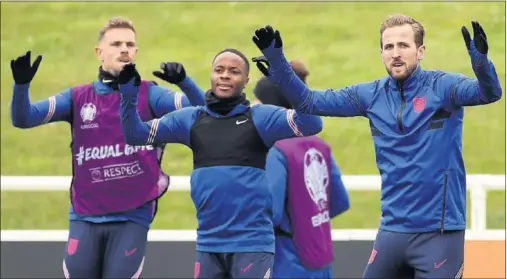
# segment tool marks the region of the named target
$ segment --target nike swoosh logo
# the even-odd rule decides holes
[[[250,264],[245,267],[240,269],[241,271],[241,273],[245,273],[250,270],[253,265],[251,262]]]
[[[442,262],[438,263],[434,263],[434,268],[437,269],[444,265],[447,260],[448,259],[443,260]]]
[[[239,125],[244,123],[248,121],[248,119],[242,121],[236,120],[236,125]]]
[[[133,248],[133,249],[129,251],[130,250],[125,250],[125,256],[130,256],[137,251],[137,248]]]

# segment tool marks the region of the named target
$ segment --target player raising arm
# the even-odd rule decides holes
[[[361,83],[336,90],[317,91],[309,89],[293,72],[283,54],[281,35],[269,26],[256,30],[253,40],[269,62],[269,78],[280,87],[293,107],[310,114],[342,117],[363,116],[368,118],[375,149],[377,166],[382,179],[381,198],[381,218],[380,227],[371,256],[363,276],[367,278],[397,278],[412,274],[417,278],[460,278],[463,271],[464,249],[464,235],[466,227],[466,173],[462,152],[462,131],[464,106],[485,105],[501,99],[502,91],[495,68],[488,57],[488,45],[485,32],[478,22],[473,22],[473,41],[466,27],[461,29],[476,80],[460,74],[422,69],[420,63],[425,53],[424,39],[425,29],[417,20],[404,15],[393,15],[383,22],[380,29],[380,49],[382,60],[389,75],[375,81]]]
[[[12,124],[19,128],[29,128],[53,122],[62,121],[70,123],[72,128],[72,163],[73,175],[71,189],[71,206],[69,212],[69,235],[63,265],[64,276],[72,278],[138,278],[143,268],[148,231],[156,213],[157,201],[164,193],[170,181],[160,168],[163,146],[135,148],[124,143],[118,111],[110,108],[119,107],[120,97],[118,90],[118,74],[124,65],[135,61],[137,50],[135,29],[131,22],[122,18],[112,18],[99,33],[96,53],[101,62],[97,80],[87,84],[75,86],[45,100],[32,104],[29,99],[29,88],[43,57],[39,55],[31,65],[31,51],[10,62],[15,83],[11,108]],[[188,94],[188,100],[183,94],[170,91],[147,81],[142,81],[139,90],[139,102],[137,108],[146,121],[187,106],[204,104],[204,96],[196,85],[187,77],[181,65],[176,63],[162,63],[162,72],[153,72],[157,77],[176,84]]]
[[[212,63],[211,79],[211,90],[206,93],[206,106],[186,108],[166,115],[162,118],[149,121],[142,120],[135,108],[138,101],[138,88],[140,77],[133,65],[126,66],[120,75],[120,91],[122,95],[120,114],[126,142],[133,145],[179,143],[187,146],[193,151],[193,170],[191,176],[191,196],[196,209],[198,222],[197,235],[195,278],[270,278],[275,250],[272,217],[272,201],[264,171],[268,149],[279,139],[312,135],[322,131],[322,122],[319,117],[299,114],[293,110],[267,105],[257,105],[250,107],[243,90],[249,79],[249,62],[242,53],[233,49],[227,49],[218,53]]]

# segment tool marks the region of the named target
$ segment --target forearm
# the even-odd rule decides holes
[[[48,123],[58,121],[68,121],[69,119],[71,102],[70,99],[70,91],[64,92],[56,96],[52,96],[45,100],[40,101],[34,104],[31,104],[29,96],[29,84],[22,85],[14,85],[13,90],[13,95],[11,105],[11,121],[13,125],[18,128],[29,128],[34,127]]]
[[[194,82],[191,78],[187,76],[183,81],[177,84],[177,85],[184,93],[192,106],[204,106],[205,104],[205,92],[197,85]]]
[[[312,92],[297,76],[290,65],[286,58],[283,54],[272,54],[268,52],[264,53],[270,64],[269,71],[270,75],[268,77],[269,80],[278,85],[294,109],[307,113],[312,113],[314,109],[312,103]]]
[[[360,88],[364,91],[374,91],[374,84],[363,83],[362,87],[358,84],[334,90],[313,90],[307,87],[294,72],[283,54],[273,54],[265,53],[270,63],[269,71],[270,73],[269,79],[273,82],[278,85],[295,110],[299,112],[316,115],[325,116],[352,117],[365,115],[365,106],[360,95]]]
[[[477,78],[477,87],[479,87],[474,89],[477,93],[478,101],[482,103],[489,103],[494,102],[500,99],[502,95],[502,91],[500,82],[496,70],[492,61],[488,59],[486,55],[477,54],[472,56],[472,67],[475,74]]]
[[[148,145],[150,137],[150,132],[152,129],[151,125],[142,121],[137,110],[137,96],[128,96],[122,95],[121,98],[120,109],[120,113],[121,123],[126,143],[132,145]],[[153,125],[157,125],[158,121],[153,120]]]

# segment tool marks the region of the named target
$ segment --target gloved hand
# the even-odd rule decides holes
[[[134,64],[130,63],[130,64],[125,65],[118,75],[119,90],[121,94],[130,95],[137,95],[139,90],[139,86],[141,81],[141,78]]]
[[[10,62],[13,78],[16,84],[26,84],[31,82],[37,71],[39,66],[42,59],[42,55],[38,55],[34,61],[31,65],[31,51],[29,51],[24,55],[20,56],[16,59]]]
[[[160,64],[160,69],[164,72],[158,71],[153,71],[153,75],[169,83],[173,84],[177,84],[184,80],[186,77],[186,73],[185,69],[182,64],[175,62],[166,62]]]
[[[278,30],[274,31],[274,29],[269,25],[268,25],[264,27],[256,30],[255,34],[252,38],[253,41],[261,51],[266,49],[271,46],[271,45],[274,40],[274,48],[282,48],[283,45],[282,40],[280,34]]]
[[[256,63],[256,65],[259,70],[263,75],[267,77],[270,75],[268,69],[270,65],[269,62],[266,57],[262,56],[258,56],[260,57],[256,57],[252,58],[252,62]]]
[[[476,21],[472,21],[473,32],[474,34],[473,41],[471,39],[470,33],[464,25],[461,29],[462,33],[467,49],[470,50],[472,46],[471,42],[473,42],[474,46],[477,51],[482,54],[487,54],[489,47],[488,49],[487,37],[481,25]]]

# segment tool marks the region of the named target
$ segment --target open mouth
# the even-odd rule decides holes
[[[128,58],[119,58],[118,61],[124,63],[130,63],[130,59]]]
[[[217,88],[222,91],[226,91],[232,89],[233,87],[232,85],[228,84],[218,84]]]
[[[404,66],[406,64],[402,62],[395,62],[397,63],[393,63],[392,66],[394,68],[399,68]]]

